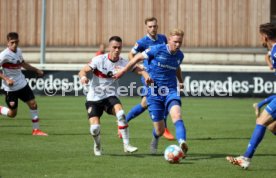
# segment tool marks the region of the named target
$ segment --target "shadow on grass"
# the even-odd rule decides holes
[[[228,137],[218,138],[206,137],[204,138],[189,138],[189,140],[199,140],[206,141],[215,140],[213,141],[218,140],[248,140],[251,138],[249,137]]]
[[[0,127],[5,127],[9,128],[18,127],[30,127],[30,125],[0,125]]]
[[[127,157],[138,158],[153,157],[162,157],[163,159],[163,154],[159,153],[161,154],[156,154],[144,153],[138,154],[140,153],[132,153],[134,154],[128,153],[124,153],[126,154],[104,154],[104,156],[118,157],[122,157],[126,156]],[[188,161],[190,160],[185,159],[183,162],[183,160],[179,163],[170,163],[173,164],[193,164],[195,163]]]

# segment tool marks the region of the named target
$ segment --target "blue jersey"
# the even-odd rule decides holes
[[[136,42],[135,46],[132,48],[131,52],[134,54],[141,53],[150,47],[160,44],[167,44],[167,40],[166,36],[161,34],[157,34],[157,35],[156,39],[152,39],[149,35],[146,35],[142,38],[137,41]],[[149,61],[144,60],[143,64],[146,70],[148,70],[148,63]]]
[[[148,72],[150,76],[154,81],[154,83],[157,87],[157,88],[166,86],[169,89],[175,89],[176,91],[177,85],[176,72],[183,60],[184,56],[183,52],[180,50],[173,54],[170,53],[168,45],[164,44],[160,44],[162,45],[157,45],[147,49],[147,50],[142,53],[146,59],[144,60],[149,60],[151,61],[149,65],[149,70]]]
[[[273,68],[276,69],[276,45],[275,43],[272,47],[270,57],[273,64]]]

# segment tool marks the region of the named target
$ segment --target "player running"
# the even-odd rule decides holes
[[[21,50],[18,46],[19,42],[19,35],[15,32],[10,32],[7,36],[8,46],[5,50],[0,53],[0,65],[2,68],[3,73],[0,73],[0,77],[2,80],[2,85],[4,89],[5,93],[5,100],[8,107],[0,106],[0,115],[11,117],[12,118],[17,116],[18,99],[19,99],[26,103],[30,110],[33,126],[32,135],[39,136],[47,136],[47,134],[39,129],[39,119],[36,100],[35,102],[35,97],[26,80],[21,70],[22,66],[24,69],[36,72],[38,76],[43,76],[43,71],[40,70],[32,66],[25,61],[24,61]]]
[[[130,61],[128,65],[114,76],[114,78],[120,78],[136,64],[141,61],[146,60],[150,60],[149,68],[148,72],[150,77],[154,82],[152,86],[148,87],[147,98],[148,108],[153,124],[154,128],[153,133],[153,138],[151,144],[151,151],[153,154],[157,153],[157,150],[159,138],[164,132],[165,128],[164,117],[166,110],[169,112],[176,129],[176,138],[178,142],[184,153],[185,158],[188,148],[186,141],[186,130],[182,119],[181,112],[181,99],[177,87],[176,71],[179,70],[181,71],[180,66],[183,60],[184,56],[183,52],[180,49],[183,40],[184,34],[183,30],[178,29],[174,29],[170,31],[168,44],[162,44],[154,46],[149,48],[145,51],[140,54],[137,54],[132,61]],[[144,78],[148,81],[150,79]]]
[[[124,111],[120,101],[117,95],[118,82],[113,79],[112,77],[115,73],[126,65],[128,61],[120,57],[122,46],[122,40],[119,36],[114,36],[109,39],[109,53],[107,54],[97,56],[92,59],[90,63],[84,66],[79,73],[80,80],[82,84],[86,85],[89,81],[87,74],[91,72],[93,73],[92,81],[91,81],[85,104],[88,113],[88,117],[90,125],[90,132],[94,140],[94,154],[99,157],[102,153],[100,138],[100,118],[104,111],[112,115],[116,116],[119,130],[122,136],[124,152],[128,152],[132,153],[138,150],[138,148],[130,145],[129,140],[129,136],[128,125],[126,121]],[[135,71],[140,72],[146,77],[148,77],[147,73],[138,67],[136,66]]]
[[[256,121],[256,126],[254,131],[249,142],[246,152],[241,156],[235,157],[231,156],[227,156],[226,159],[231,163],[235,165],[237,165],[245,169],[249,167],[252,158],[259,144],[262,140],[265,134],[266,128],[268,127],[272,127],[275,132],[276,124],[276,99],[273,99],[266,107],[259,116]],[[271,52],[271,59],[275,64],[276,60],[276,26],[270,23],[265,23],[267,24],[261,24],[259,28],[260,38],[262,43],[264,47],[268,48]],[[276,134],[276,132],[273,133]]]
[[[154,46],[158,44],[167,44],[167,39],[165,35],[161,34],[157,34],[158,27],[157,23],[157,19],[154,17],[150,17],[145,19],[145,23],[147,34],[142,38],[136,41],[135,45],[134,46],[131,51],[130,51],[128,56],[130,61],[133,60],[134,56],[144,51],[148,48]],[[126,117],[127,122],[129,122],[133,119],[141,114],[146,110],[148,106],[147,104],[146,97],[142,95],[142,99],[140,104],[138,104],[132,108],[129,112]],[[167,114],[166,112],[165,119],[165,130],[163,135],[166,139],[171,140],[175,139],[174,138],[174,137],[170,132],[167,127],[167,121],[166,123]],[[149,70],[148,66],[149,60],[144,60],[143,62],[143,66],[145,70]],[[180,71],[177,76],[179,83],[183,83],[181,72]],[[141,79],[142,82],[146,87],[143,76]]]

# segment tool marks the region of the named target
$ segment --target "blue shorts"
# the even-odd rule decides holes
[[[165,96],[147,96],[148,109],[150,114],[150,116],[153,122],[157,122],[165,119],[169,111],[168,108],[171,102],[174,101],[178,101],[173,103],[181,106],[181,100],[180,96],[177,95],[177,92],[172,92]]]
[[[266,106],[265,110],[272,116],[273,120],[276,120],[276,98],[274,99]]]

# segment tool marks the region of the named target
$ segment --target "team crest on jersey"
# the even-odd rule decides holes
[[[92,111],[92,107],[89,107],[87,111],[89,115]]]

